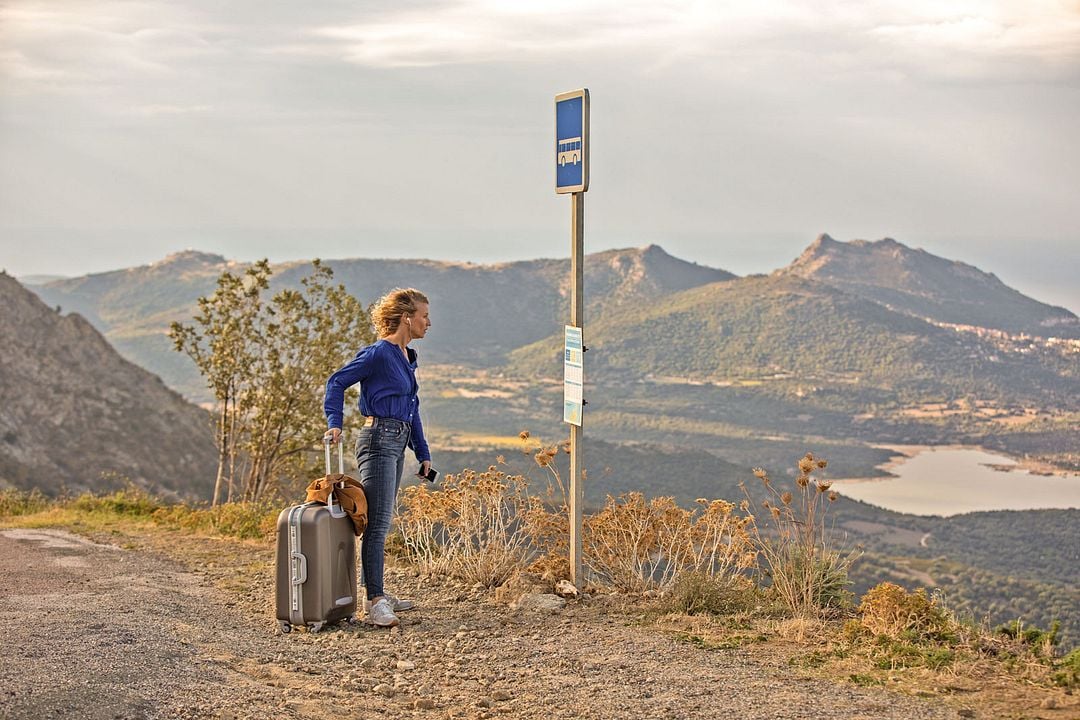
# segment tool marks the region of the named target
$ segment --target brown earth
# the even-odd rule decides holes
[[[517,612],[494,602],[491,592],[439,577],[422,578],[406,566],[387,569],[388,586],[400,596],[418,599],[419,609],[402,614],[403,626],[387,632],[363,624],[343,625],[317,633],[279,634],[272,604],[272,550],[268,543],[228,541],[157,529],[92,534],[92,541],[62,530],[0,530],[0,630],[5,640],[0,675],[0,718],[219,718],[579,718],[901,718],[915,720],[966,717],[1080,718],[1075,700],[1062,692],[1010,684],[985,690],[960,677],[949,687],[898,690],[860,685],[791,666],[788,660],[807,651],[796,642],[713,638],[716,627],[705,620],[673,616],[653,620],[614,595],[572,602],[556,613]]]

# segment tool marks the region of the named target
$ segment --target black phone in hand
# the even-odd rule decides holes
[[[435,482],[439,472],[430,466],[426,474],[422,472],[422,469],[417,473],[419,477],[421,477],[431,482]]]

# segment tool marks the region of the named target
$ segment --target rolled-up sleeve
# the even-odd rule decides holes
[[[327,381],[324,400],[324,412],[327,418],[328,428],[343,428],[343,412],[344,396],[346,389],[364,380],[370,375],[374,357],[373,346],[368,346],[358,352],[354,359],[333,374]]]

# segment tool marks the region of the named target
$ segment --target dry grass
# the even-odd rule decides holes
[[[707,579],[730,579],[754,565],[755,555],[746,527],[749,518],[736,516],[734,504],[719,500],[698,500],[699,508],[693,512],[679,507],[671,497],[659,497],[647,501],[641,493],[628,493],[617,497],[609,496],[603,510],[585,519],[583,533],[584,558],[593,582],[628,592],[670,589],[679,578],[688,574],[700,575]]]
[[[810,675],[860,686],[879,686],[904,694],[935,697],[959,709],[966,717],[1014,719],[1045,716],[1031,714],[1032,708],[1053,708],[1046,717],[1076,717],[1080,707],[1074,695],[1080,671],[1080,650],[1063,657],[1046,656],[1048,632],[1016,627],[1006,632],[959,622],[936,598],[886,587],[866,593],[855,617],[846,621],[818,616],[772,617],[766,608],[748,609],[731,614],[686,614],[663,604],[650,623],[679,641],[707,650],[752,649],[756,658],[798,668]],[[872,633],[869,626],[884,632]]]
[[[514,571],[528,569],[553,578],[567,578],[569,536],[568,489],[553,459],[567,448],[565,443],[543,444],[524,431],[518,437],[544,474],[545,481],[531,489],[527,477],[507,475],[494,466],[481,473],[470,470],[448,478],[439,490],[417,485],[405,490],[398,525],[407,557],[426,573],[446,573],[491,587],[505,581]],[[693,572],[710,580],[735,578],[754,565],[756,554],[746,529],[749,519],[737,513],[734,504],[719,500],[700,500],[694,510],[681,509],[670,496],[647,500],[639,492],[608,498],[604,508],[584,519],[583,535],[584,559],[590,585],[634,593],[670,589],[678,578]]]
[[[527,513],[537,504],[527,495],[527,486],[523,477],[508,475],[492,466],[481,474],[471,470],[447,476],[440,489],[434,490],[425,485],[411,486],[404,491],[398,525],[407,558],[427,574],[447,574],[490,587],[498,586],[525,564],[532,553],[526,520]]]
[[[776,636],[785,640],[801,644],[813,643],[818,644],[825,642],[834,635],[835,630],[828,621],[812,617],[782,618],[774,622],[773,627]]]
[[[21,527],[46,527],[64,525],[105,532],[119,524],[144,527],[153,526],[207,535],[248,539],[269,539],[274,534],[279,508],[270,502],[250,503],[228,503],[213,507],[166,502],[132,485],[126,489],[104,494],[84,493],[73,498],[48,499],[35,492],[27,493],[6,492],[0,495],[0,515],[6,525]]]

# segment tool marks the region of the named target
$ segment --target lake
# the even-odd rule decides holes
[[[833,488],[845,496],[895,511],[914,514],[946,516],[977,511],[1061,508],[1080,508],[1080,474],[1046,476],[1034,474],[1018,467],[1014,459],[973,448],[928,448],[905,448],[904,455],[913,454],[884,467],[897,478],[834,480]]]

